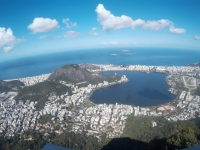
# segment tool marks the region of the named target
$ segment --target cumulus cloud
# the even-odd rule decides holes
[[[46,32],[54,30],[57,28],[59,28],[59,27],[58,23],[56,19],[44,18],[40,17],[42,18],[36,18],[34,19],[32,24],[30,24],[27,28],[33,31],[31,32],[34,34],[40,32]]]
[[[44,39],[48,36],[45,35],[43,35],[38,38],[39,39]]]
[[[104,8],[103,4],[99,4],[96,9],[97,10],[95,10],[98,16],[98,23],[99,21],[101,25],[103,30],[118,29],[129,27],[134,28],[138,26],[142,26],[140,25],[144,24],[144,21],[140,19],[135,20],[131,20],[133,19],[127,16],[123,15],[119,17],[120,16],[115,16],[109,11]]]
[[[152,21],[147,21],[140,19],[134,20],[130,17],[125,15],[118,16],[114,16],[110,11],[105,9],[103,5],[104,4],[99,4],[96,9],[95,11],[96,11],[98,17],[97,20],[101,25],[103,30],[108,31],[108,30],[126,28],[130,28],[134,29],[139,26],[144,28],[145,29],[149,29],[154,31],[158,31],[166,27],[169,27],[169,30],[171,33],[182,34],[186,32],[185,29],[180,28],[176,28],[174,27],[174,23],[169,20],[165,19],[156,20]]]
[[[197,40],[200,40],[200,36],[195,36],[196,41]]]
[[[168,20],[162,19],[161,20],[155,21],[147,21],[143,26],[144,29],[148,29],[156,31],[163,29],[165,27],[170,26],[168,25],[172,24],[172,22]]]
[[[4,51],[7,52],[11,51],[13,49],[13,45],[9,46],[4,47]]]
[[[169,28],[169,31],[172,33],[179,34],[183,34],[187,31],[185,29],[181,28],[176,28],[172,26]]]
[[[66,18],[61,21],[65,24],[66,24],[66,28],[72,28],[77,26],[77,23],[75,22],[71,22],[69,18]]]
[[[98,30],[96,28],[92,28],[92,31],[89,33],[94,36],[98,36],[98,33],[96,31]]]
[[[11,51],[16,43],[20,42],[20,40],[16,38],[15,37],[13,34],[13,32],[11,28],[8,28],[6,31],[6,28],[2,27],[0,27],[0,47],[5,47],[3,48],[5,52]]]
[[[64,35],[65,38],[75,38],[81,35],[80,34],[79,32],[71,31],[67,31]]]

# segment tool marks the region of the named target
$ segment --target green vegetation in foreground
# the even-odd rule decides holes
[[[41,150],[47,142],[48,143],[54,144],[56,145],[74,149],[94,150],[100,150],[103,145],[104,144],[108,143],[107,141],[103,142],[97,142],[97,140],[96,138],[91,136],[87,137],[83,135],[66,132],[63,133],[59,135],[52,133],[45,134],[43,133],[29,132],[25,132],[24,136],[21,138],[17,135],[8,139],[0,138],[0,149],[3,150],[9,150],[13,149],[14,150],[25,150],[29,149],[34,150]]]
[[[62,95],[68,92],[69,95],[71,95],[71,89],[69,87],[65,86],[60,83],[55,82],[51,81],[45,81],[40,83],[39,83],[32,86],[26,87],[21,90],[15,98],[17,101],[22,100],[25,102],[27,100],[33,101],[37,101],[37,105],[36,108],[40,110],[44,108],[45,103],[48,99],[51,93],[55,93],[58,96]]]
[[[21,87],[24,86],[24,83],[21,82],[17,80],[9,81],[8,82],[0,80],[0,92],[4,92],[17,91],[23,88]]]
[[[200,121],[199,119],[181,122],[168,122],[163,119],[165,118],[153,117],[138,117],[130,116],[127,123],[123,134],[121,138],[108,139],[103,135],[99,143],[96,138],[92,136],[87,137],[85,134],[76,134],[65,131],[60,135],[52,133],[44,134],[46,133],[37,133],[33,131],[29,131],[24,133],[21,139],[17,133],[16,136],[7,139],[0,136],[0,149],[4,150],[8,150],[12,149],[17,150],[24,150],[31,149],[38,150],[42,148],[47,143],[55,144],[56,145],[74,149],[93,150],[98,150],[103,149],[103,150],[113,149],[117,150],[126,149],[156,150],[169,150],[181,149],[199,144],[200,144]],[[157,122],[158,126],[152,128],[152,120]],[[163,123],[167,123],[163,125]],[[150,134],[149,136],[146,134]]]
[[[160,150],[168,150],[181,149],[194,146],[200,144],[200,129],[194,121],[184,121],[186,122],[181,122],[176,125],[170,133],[166,134],[166,136],[162,138],[154,138],[149,144],[149,149]]]
[[[122,137],[126,137],[147,143],[149,143],[148,145],[148,149],[153,150],[167,150],[180,149],[193,146],[199,144],[200,144],[200,125],[199,127],[200,120],[198,119],[186,121],[178,122],[170,122],[165,119],[161,117],[136,117],[132,115],[130,115],[127,120],[126,126],[122,135]],[[156,121],[157,125],[156,127],[152,127],[152,121]]]
[[[158,137],[156,138],[161,138],[165,137],[166,133],[172,132],[171,131],[174,125],[176,125],[176,123],[167,121],[165,118],[161,117],[156,117],[144,116],[140,117],[134,116],[133,114],[128,117],[125,128],[123,132],[122,137],[129,137],[132,139],[138,140],[149,143],[153,138]],[[152,127],[152,123],[154,120],[157,124],[157,126],[156,127]]]

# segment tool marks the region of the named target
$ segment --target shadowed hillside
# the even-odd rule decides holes
[[[87,69],[86,69],[78,65],[72,64],[71,65],[67,65],[59,68],[52,72],[50,76],[49,75],[49,80],[51,80],[59,78],[67,78],[71,80],[78,81],[89,81],[95,78],[94,77]]]
[[[16,80],[7,82],[5,81],[0,80],[0,92],[6,92],[13,91],[17,91],[21,89],[23,88],[20,86],[24,86],[25,85],[21,82]]]

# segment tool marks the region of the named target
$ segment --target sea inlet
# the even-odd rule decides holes
[[[175,99],[176,95],[171,94],[168,90],[170,87],[167,83],[165,78],[167,74],[153,73],[147,74],[142,72],[120,71],[110,71],[108,72],[102,72],[101,75],[104,76],[108,76],[112,75],[116,73],[118,75],[126,75],[129,80],[129,82],[115,85],[104,88],[99,89],[95,91],[94,92],[91,97],[91,101],[97,104],[116,104],[114,103],[132,105],[144,107],[151,106],[153,106],[167,103]]]

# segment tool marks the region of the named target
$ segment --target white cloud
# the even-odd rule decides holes
[[[195,36],[196,41],[197,40],[200,40],[200,36]]]
[[[171,21],[163,19],[156,21],[147,21],[143,26],[144,29],[148,29],[156,31],[163,29],[165,27],[170,26],[168,25],[173,24]]]
[[[169,31],[172,33],[179,34],[183,34],[187,31],[185,29],[181,28],[176,28],[172,26],[169,28]]]
[[[65,38],[75,38],[81,35],[80,34],[79,32],[71,31],[67,31],[64,35]]]
[[[96,31],[98,30],[96,28],[92,28],[92,31],[89,33],[94,36],[98,36],[98,33]]]
[[[30,24],[27,28],[33,31],[31,32],[34,34],[40,32],[46,32],[54,30],[57,28],[59,28],[59,27],[58,23],[56,19],[44,18],[40,17],[42,18],[36,18],[34,19],[32,24]]]
[[[133,19],[129,17],[124,15],[120,16],[121,17],[115,16],[109,11],[104,8],[103,4],[99,4],[96,9],[97,10],[95,10],[98,15],[98,23],[99,21],[101,25],[103,30],[118,29],[129,27],[134,28],[138,26],[140,26],[144,24],[144,21],[140,19],[135,20],[131,20]]]
[[[114,41],[112,42],[105,42],[101,44],[106,45],[114,45],[112,46],[117,45],[120,43]]]
[[[16,40],[15,36],[14,36],[11,28],[8,28],[6,31],[6,28],[2,27],[0,27],[0,46],[6,45],[9,44],[13,44]]]
[[[15,38],[15,35],[14,37],[13,32],[11,28],[8,28],[6,31],[6,28],[2,27],[0,27],[0,47],[4,47],[4,51],[6,52],[11,51],[16,43],[20,42],[20,39]]]
[[[186,30],[181,28],[176,28],[174,27],[174,23],[171,21],[166,19],[162,19],[155,21],[147,21],[140,19],[134,20],[130,17],[125,15],[118,16],[114,16],[110,11],[105,9],[103,5],[104,4],[99,4],[95,10],[98,16],[97,22],[98,21],[101,25],[103,30],[107,31],[108,30],[114,29],[129,28],[127,27],[134,29],[139,26],[144,28],[145,29],[149,29],[154,31],[158,31],[166,27],[169,27],[169,30],[171,33],[182,34],[186,32]]]
[[[13,45],[9,46],[4,47],[4,51],[7,52],[11,51],[13,49]]]
[[[65,19],[62,20],[62,21],[65,25],[66,23],[66,28],[72,28],[77,26],[77,23],[75,21],[74,23],[69,20],[71,19],[67,18]]]
[[[44,39],[48,36],[45,35],[43,35],[38,38],[39,39]]]

